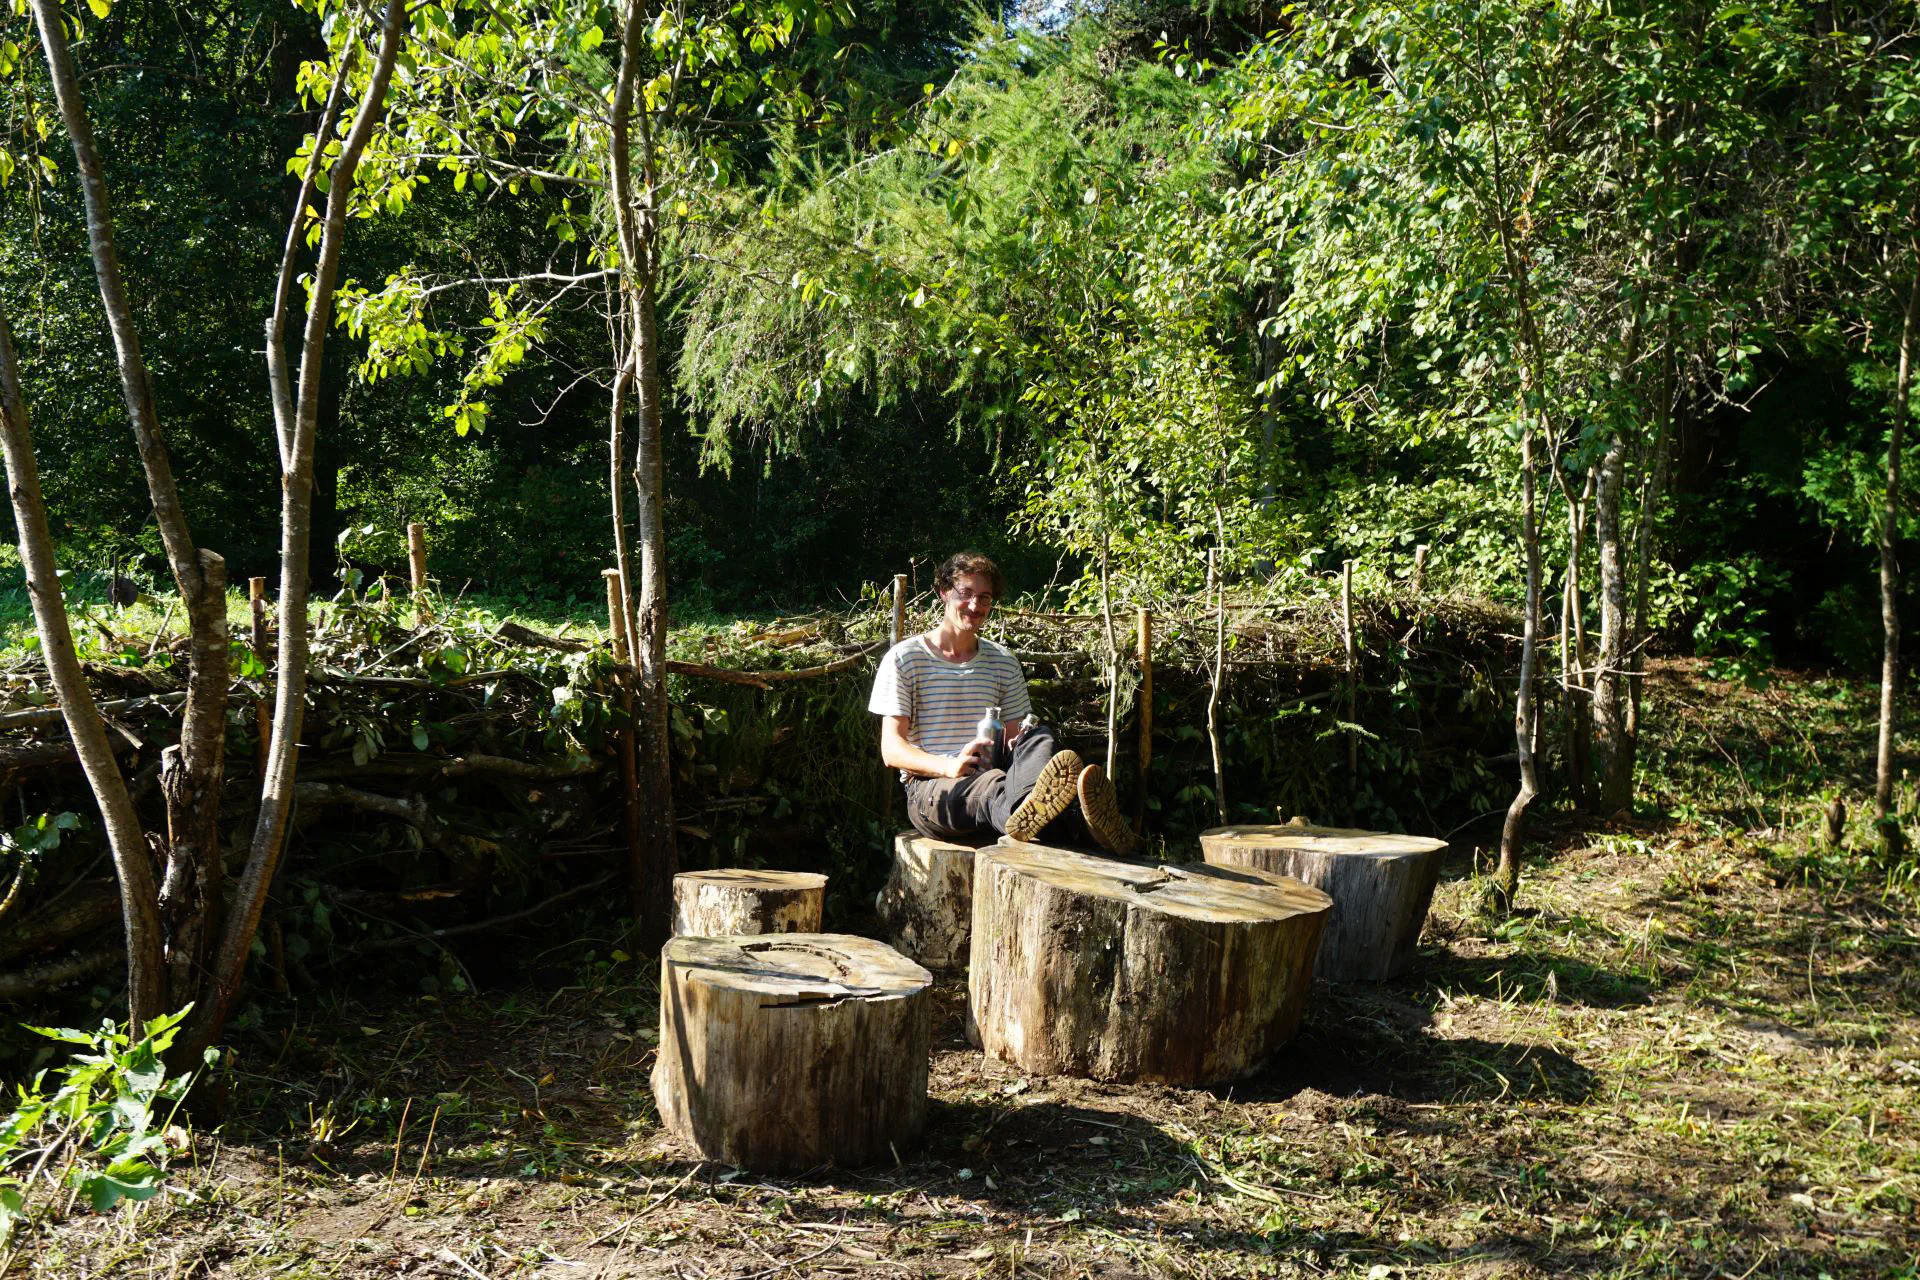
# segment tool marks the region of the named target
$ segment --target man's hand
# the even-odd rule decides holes
[[[951,758],[951,767],[945,776],[958,779],[976,772],[988,764],[993,743],[984,738],[976,738],[967,744],[960,754]]]

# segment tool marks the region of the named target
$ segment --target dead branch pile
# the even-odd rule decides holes
[[[460,982],[464,964],[447,939],[524,922],[607,883],[621,862],[613,746],[619,671],[601,633],[552,634],[513,623],[496,629],[453,612],[422,626],[403,605],[348,601],[316,619],[313,675],[291,852],[263,932],[265,984],[312,983],[325,968],[398,946],[420,952],[423,983]],[[1489,767],[1509,745],[1513,619],[1481,601],[1405,596],[1354,601],[1355,667],[1348,671],[1338,599],[1230,602],[1223,719],[1231,752],[1229,793],[1251,814],[1277,811],[1427,830],[1461,821],[1498,790]],[[865,701],[877,655],[891,639],[891,608],[871,598],[847,609],[672,636],[674,782],[683,864],[693,867],[744,863],[832,871],[853,901],[878,871],[874,853],[900,816],[893,782],[877,764]],[[1211,774],[1201,736],[1217,617],[1193,601],[1161,603],[1154,620],[1155,761],[1144,783],[1134,775],[1133,611],[1115,617],[1120,660],[1110,666],[1101,617],[1001,609],[994,634],[1024,657],[1039,710],[1074,743],[1102,750],[1109,679],[1121,693],[1121,782],[1144,789],[1149,824],[1176,857],[1192,832],[1210,823]],[[0,1000],[18,1002],[89,979],[110,985],[117,960],[117,908],[105,861],[84,829],[58,858],[0,851]],[[150,823],[159,817],[159,754],[175,741],[185,668],[180,640],[136,641],[110,633],[86,669]],[[41,665],[29,656],[0,671],[0,775],[9,823],[63,810],[94,816]],[[236,831],[248,824],[257,792],[257,702],[271,695],[272,631],[264,653],[236,661],[228,745],[228,816]],[[1355,726],[1364,746],[1352,771],[1341,736]],[[909,633],[931,623],[930,599],[908,610]]]

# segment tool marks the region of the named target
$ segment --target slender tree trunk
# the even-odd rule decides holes
[[[620,357],[611,396],[609,446],[610,511],[613,528],[616,567],[615,572],[621,616],[618,624],[628,639],[622,660],[633,662],[633,638],[640,634],[633,606],[633,570],[625,498],[627,479],[627,406],[633,379],[633,346],[626,336],[625,313],[615,309],[613,347]],[[633,680],[622,676],[620,705],[628,720],[619,737],[624,831],[628,849],[627,883],[630,913],[637,920],[644,918],[654,905],[650,896],[655,872],[648,845],[642,840],[635,733]]]
[[[1594,475],[1590,470],[1577,499],[1563,479],[1560,486],[1568,504],[1569,553],[1562,593],[1561,651],[1564,746],[1567,794],[1575,808],[1583,808],[1587,801],[1587,780],[1591,734],[1591,691],[1587,682],[1587,648],[1581,575],[1585,546],[1586,511],[1594,489]]]
[[[635,537],[639,550],[633,652],[637,678],[637,713],[639,841],[653,859],[647,874],[636,877],[643,885],[637,921],[642,946],[663,944],[671,926],[671,883],[678,866],[674,820],[666,675],[667,597],[661,383],[655,293],[654,155],[648,114],[634,112],[635,89],[644,56],[645,19],[638,0],[629,0],[623,20],[621,63],[615,81],[609,137],[613,200],[631,342],[637,419],[634,443]],[[636,185],[632,162],[637,148],[642,164],[641,181]],[[636,147],[631,128],[637,121],[639,136]]]
[[[1500,912],[1510,911],[1517,899],[1519,879],[1519,855],[1526,811],[1540,791],[1532,731],[1535,718],[1533,692],[1536,671],[1541,589],[1541,560],[1536,508],[1535,434],[1531,411],[1525,410],[1521,443],[1523,500],[1521,533],[1526,566],[1526,595],[1523,618],[1522,646],[1514,724],[1521,786],[1509,806],[1502,830],[1492,905]]]
[[[1631,810],[1635,745],[1627,724],[1629,703],[1627,585],[1621,514],[1627,447],[1618,432],[1609,439],[1599,466],[1599,482],[1595,502],[1595,522],[1600,578],[1601,632],[1593,690],[1593,734],[1596,801],[1600,817],[1613,818]]]
[[[638,683],[637,696],[639,833],[642,846],[654,856],[640,920],[642,946],[663,944],[669,930],[672,909],[671,885],[678,866],[671,773],[666,648],[668,626],[661,387],[652,274],[648,271],[635,287],[637,332],[636,375],[638,418],[634,471],[637,497],[635,527],[640,556],[639,587],[635,610],[639,628],[634,654]]]
[[[300,251],[307,233],[306,213],[315,193],[327,142],[334,136],[358,45],[349,44],[344,50],[314,135],[316,140],[295,199],[266,328],[265,354],[282,476],[291,468],[294,427],[294,403],[293,376],[288,366],[284,338],[287,320],[292,310]]]
[[[179,743],[164,756],[162,780],[167,810],[167,848],[163,898],[160,903],[170,979],[161,1001],[174,1008],[188,1000],[203,968],[210,920],[201,913],[218,909],[221,876],[218,814],[224,766],[229,638],[225,615],[225,570],[220,556],[194,546],[175,482],[156,411],[150,379],[118,261],[109,191],[67,41],[63,15],[55,0],[33,0],[34,14],[62,121],[69,132],[84,197],[89,244],[99,292],[116,351],[118,372],[157,524],[188,623],[189,641],[188,691]]]
[[[241,988],[248,954],[282,853],[295,791],[300,736],[304,721],[309,636],[308,613],[313,467],[325,349],[355,173],[362,154],[384,112],[385,98],[406,26],[405,0],[389,0],[383,15],[378,53],[364,96],[331,174],[318,256],[312,274],[282,498],[280,622],[274,717],[259,811],[245,869],[237,885],[216,958],[193,1017],[179,1043],[179,1053],[190,1058],[218,1038]]]
[[[1214,773],[1217,817],[1222,826],[1228,822],[1224,775],[1224,760],[1219,729],[1219,708],[1226,673],[1224,663],[1226,615],[1224,576],[1221,563],[1223,549],[1209,552],[1209,576],[1214,590],[1217,615],[1214,660],[1212,665],[1207,712],[1207,730]]]
[[[1899,624],[1897,602],[1899,579],[1897,556],[1902,448],[1909,401],[1915,324],[1920,312],[1920,270],[1916,271],[1909,293],[1901,333],[1886,474],[1886,496],[1879,537],[1879,570],[1884,641],[1878,733],[1875,801],[1876,818],[1887,853],[1897,856],[1902,846],[1901,834],[1893,813],[1894,757],[1894,729],[1899,659]]]
[[[1106,748],[1105,769],[1110,777],[1115,769],[1118,714],[1118,661],[1119,653],[1113,619],[1111,591],[1110,556],[1110,533],[1103,524],[1101,535],[1100,566],[1101,606],[1107,657],[1108,692],[1106,714]]]
[[[1637,744],[1644,679],[1647,620],[1654,521],[1667,479],[1675,377],[1672,324],[1670,320],[1662,353],[1662,366],[1654,426],[1642,466],[1644,477],[1635,532],[1634,599],[1628,634],[1629,697],[1627,709],[1628,738]]]
[[[151,858],[144,834],[76,654],[58,576],[32,444],[30,423],[6,316],[0,310],[0,445],[3,449],[21,556],[42,651],[76,753],[101,811],[116,872],[126,946],[129,1015],[135,1024],[163,1013],[162,930]]]
[[[1598,489],[1594,503],[1600,577],[1601,635],[1593,692],[1595,790],[1600,817],[1614,818],[1631,812],[1637,742],[1630,721],[1630,632],[1622,507],[1625,494],[1627,443],[1620,430],[1610,434],[1598,468]],[[1644,301],[1635,307],[1623,327],[1622,345],[1610,377],[1617,405],[1629,401],[1625,390],[1639,360],[1645,323]],[[1650,247],[1645,258],[1650,272],[1654,258]]]

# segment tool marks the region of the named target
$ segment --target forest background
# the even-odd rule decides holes
[[[1628,516],[1652,521],[1646,616],[1661,645],[1732,657],[1870,668],[1881,644],[1873,556],[1912,235],[1911,106],[1881,80],[1911,71],[1902,9],[1659,5],[1541,9],[1356,7],[1310,20],[1288,8],[1129,6],[1032,14],[1010,28],[962,6],[878,6],[816,43],[823,67],[800,96],[707,142],[717,177],[680,199],[662,292],[669,556],[677,611],[810,607],[965,543],[1001,556],[1022,588],[1079,583],[1104,518],[1122,574],[1145,592],[1200,584],[1216,520],[1195,492],[1212,467],[1236,565],[1406,575],[1416,544],[1431,544],[1430,583],[1518,603],[1524,588],[1514,370],[1524,346],[1493,218],[1475,207],[1476,129],[1505,127],[1540,328],[1555,484],[1541,476],[1550,561],[1566,562],[1566,510],[1618,434],[1630,449]],[[605,446],[609,343],[597,288],[545,296],[435,286],[532,270],[575,274],[580,193],[432,170],[406,203],[356,226],[341,317],[364,339],[331,344],[321,391],[313,562],[403,567],[406,522],[432,525],[434,570],[450,587],[555,604],[598,601],[597,569],[611,562]],[[295,182],[287,170],[317,107],[296,92],[296,68],[321,50],[310,18],[283,5],[120,5],[88,28],[88,94],[122,216],[121,247],[193,526],[228,558],[232,580],[269,570],[277,551],[276,466],[259,339]],[[119,443],[122,409],[73,186],[17,177],[7,186],[0,258],[64,564],[154,581],[164,568],[135,459]],[[1489,46],[1491,100],[1457,79],[1393,122],[1351,93],[1369,42],[1415,40],[1427,21]],[[1100,520],[1070,483],[1096,399],[1112,425],[1116,496]],[[424,329],[369,355],[360,324]],[[1580,565],[1589,603],[1599,574],[1589,534]],[[1405,55],[1431,70],[1454,52],[1438,44]]]

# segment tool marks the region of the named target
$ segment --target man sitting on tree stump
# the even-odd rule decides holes
[[[1120,814],[1112,782],[1100,765],[1086,765],[1075,751],[1056,747],[1052,732],[1034,718],[1021,665],[1009,649],[979,634],[1004,586],[999,568],[985,556],[965,552],[948,558],[936,572],[935,587],[944,609],[938,627],[895,644],[881,661],[868,709],[880,717],[882,762],[901,771],[910,823],[922,834],[941,840],[967,839],[988,830],[1022,841],[1038,841],[1043,831],[1075,809],[1093,839],[1105,849],[1125,856],[1136,848],[1140,840]],[[1004,740],[998,743],[978,732],[994,707],[1004,725]]]

